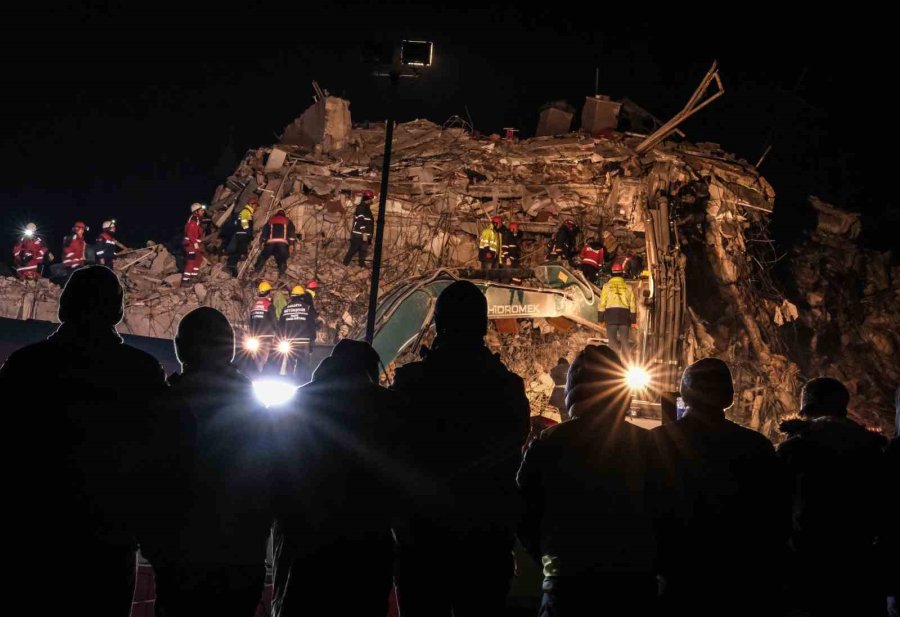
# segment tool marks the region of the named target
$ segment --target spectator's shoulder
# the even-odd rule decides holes
[[[409,387],[413,384],[421,381],[425,375],[425,366],[423,361],[416,361],[400,367],[394,373],[392,389],[396,391]]]
[[[47,340],[28,345],[11,353],[3,365],[8,371],[11,368],[38,362],[55,355],[54,344]]]
[[[161,385],[165,385],[166,378],[165,373],[159,361],[153,355],[124,343],[119,346],[119,354],[122,362],[127,364],[128,367],[136,371],[140,371],[140,376],[154,379],[159,381]]]
[[[745,442],[754,449],[767,453],[774,454],[775,448],[771,440],[760,432],[743,426],[732,421],[728,420],[731,424],[732,431],[737,435]]]

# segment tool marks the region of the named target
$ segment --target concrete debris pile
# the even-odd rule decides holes
[[[463,121],[455,117],[442,126],[422,119],[395,127],[386,220],[381,294],[403,280],[442,268],[477,267],[477,238],[493,215],[517,222],[524,233],[523,266],[536,265],[545,260],[548,240],[566,218],[575,220],[584,240],[599,236],[610,255],[633,251],[643,256],[654,283],[649,325],[652,343],[642,342],[645,360],[678,357],[678,362],[658,360],[664,387],[673,388],[684,365],[704,355],[720,356],[734,367],[738,399],[731,413],[743,423],[775,436],[778,419],[795,412],[801,380],[821,371],[824,360],[797,359],[786,335],[800,325],[820,333],[839,331],[838,343],[897,350],[897,274],[888,272],[884,258],[866,252],[852,244],[860,224],[820,208],[820,229],[810,242],[840,244],[831,261],[837,275],[854,273],[867,282],[857,291],[815,280],[820,268],[801,253],[796,254],[798,283],[806,299],[789,301],[770,277],[773,248],[767,229],[775,198],[773,189],[752,165],[723,151],[717,144],[667,140],[638,155],[636,148],[647,136],[604,129],[594,134],[575,133],[526,139],[475,136]],[[355,205],[364,189],[379,193],[385,130],[382,124],[351,125],[348,102],[326,96],[286,129],[281,143],[249,151],[230,178],[217,188],[209,207],[213,227],[205,242],[209,259],[197,286],[178,289],[175,259],[156,244],[116,264],[128,289],[125,332],[172,338],[180,316],[199,304],[217,307],[235,323],[243,323],[259,279],[265,277],[284,293],[293,285],[318,280],[319,341],[331,342],[360,331],[365,320],[369,269],[343,265]],[[571,358],[597,331],[522,318],[517,335],[492,330],[489,342],[512,368],[524,376],[536,413],[547,411],[549,371],[561,356]],[[268,218],[281,208],[293,221],[301,238],[282,278],[271,261],[259,275],[252,268],[260,246],[255,242],[236,279],[224,271],[224,247],[217,231],[255,195],[260,200],[253,219],[257,235]],[[862,374],[873,370],[860,353],[859,364],[847,364],[842,379],[859,382],[858,392],[873,386]],[[22,316],[22,294],[5,290],[25,283],[4,280],[0,293],[17,297],[17,307],[2,307],[6,315]],[[833,335],[818,334],[814,353],[838,350]],[[861,330],[842,326],[856,310],[864,313]],[[43,307],[52,293],[41,281],[35,305]],[[894,330],[879,329],[883,319],[893,320]],[[896,379],[896,366],[879,374]],[[830,309],[833,296],[846,304]]]
[[[799,308],[798,321],[784,327],[786,340],[790,343],[795,358],[805,374],[833,376],[847,384],[853,394],[852,413],[871,426],[890,426],[890,418],[883,412],[892,406],[894,389],[900,384],[900,363],[897,358],[900,353],[900,267],[891,265],[891,254],[865,249],[857,241],[862,228],[859,214],[844,211],[813,197],[811,203],[817,214],[817,225],[806,240],[794,248],[790,263],[794,288],[789,291]]]

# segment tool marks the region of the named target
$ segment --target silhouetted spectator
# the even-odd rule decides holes
[[[779,578],[778,567],[782,562],[788,526],[787,498],[774,449],[770,441],[762,435],[726,419],[724,410],[732,405],[734,393],[730,371],[725,363],[715,358],[705,358],[689,366],[682,375],[681,394],[687,408],[685,415],[676,422],[663,425],[652,432],[658,448],[663,482],[674,499],[660,526],[660,569],[666,583],[662,598],[669,613],[675,615],[772,615]]]
[[[550,405],[556,407],[559,411],[562,420],[566,420],[565,388],[569,367],[569,363],[566,358],[559,358],[557,365],[550,370],[550,376],[555,384],[549,400]]]
[[[182,474],[169,480],[183,483],[185,501],[168,503],[169,516],[160,516],[159,524],[164,527],[152,535],[159,545],[147,547],[156,575],[156,613],[159,617],[204,615],[252,617],[260,599],[264,585],[266,548],[272,519],[268,458],[272,452],[266,412],[254,401],[251,384],[232,363],[234,352],[234,333],[223,313],[205,306],[189,312],[179,324],[174,346],[184,372],[169,377],[170,387],[162,413],[180,414],[185,433],[180,440],[185,446]]]
[[[655,510],[652,495],[648,490],[649,477],[650,433],[624,420],[632,400],[624,380],[625,366],[608,346],[589,346],[579,353],[569,369],[565,393],[570,420],[544,431],[530,446],[519,472],[518,482],[526,501],[526,512],[520,531],[520,541],[544,569],[542,616],[619,614],[642,615],[651,613],[657,590],[655,571],[656,544],[651,513]]]
[[[886,450],[885,464],[885,481],[883,486],[887,488],[887,501],[882,522],[881,536],[884,572],[889,617],[900,617],[900,559],[896,559],[900,551],[900,491],[896,490],[900,477],[900,387],[895,392],[895,419],[894,436]]]
[[[50,615],[77,612],[94,615],[129,615],[135,577],[135,518],[138,507],[132,475],[136,462],[131,455],[142,439],[148,412],[146,404],[165,389],[164,372],[152,356],[123,344],[114,327],[123,316],[123,291],[116,276],[107,267],[93,266],[75,271],[61,294],[58,316],[63,325],[45,341],[28,346],[12,354],[0,371],[0,389],[6,398],[27,401],[27,409],[6,414],[3,427],[9,443],[3,449],[4,490],[11,501],[4,510],[4,523],[8,531],[3,544],[11,566],[4,578],[8,592],[32,606],[27,612]]]
[[[400,546],[398,576],[398,592],[402,614],[406,617],[425,615],[500,615],[503,609],[513,569],[512,550],[521,504],[515,487],[515,476],[521,457],[521,450],[529,431],[529,407],[522,380],[510,371],[485,347],[483,339],[487,331],[487,303],[482,293],[471,282],[459,281],[448,286],[437,299],[435,314],[436,342],[424,361],[412,363],[397,369],[393,387],[413,406],[409,421],[410,439],[420,471],[431,479],[414,487],[418,506],[412,517],[396,530]]]
[[[276,539],[275,615],[336,615],[384,617],[388,612],[394,553],[390,519],[399,506],[398,491],[405,470],[396,457],[396,449],[401,446],[399,396],[377,385],[379,360],[377,353],[365,342],[342,339],[315,372],[312,381],[298,390],[298,396],[290,412],[283,412],[279,420],[279,450],[284,453],[279,472],[278,531]]]
[[[802,388],[800,418],[782,422],[780,429],[789,437],[778,447],[778,455],[785,467],[792,486],[792,527],[790,543],[793,558],[789,578],[791,605],[813,615],[881,615],[884,611],[884,600],[878,589],[874,547],[879,525],[883,438],[846,417],[850,394],[842,383],[832,378],[820,377],[810,381]]]

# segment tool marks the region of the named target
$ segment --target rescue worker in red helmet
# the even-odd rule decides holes
[[[37,235],[37,226],[33,223],[28,223],[23,234],[13,249],[14,265],[18,278],[25,280],[31,280],[41,278],[43,264],[49,252],[41,237]]]
[[[502,238],[504,227],[502,218],[498,216],[491,217],[491,225],[484,229],[480,237],[479,252],[479,259],[483,270],[497,268],[500,260],[500,256],[502,248]]]
[[[611,269],[613,275],[602,287],[598,309],[600,320],[606,324],[606,328],[609,347],[619,355],[622,359],[627,361],[630,351],[629,331],[632,325],[636,323],[636,302],[634,293],[623,277],[622,263],[614,262]]]
[[[522,234],[516,221],[511,221],[508,227],[504,227],[502,236],[501,259],[502,266],[514,269],[519,267],[521,256],[521,246]]]
[[[365,190],[354,213],[349,249],[344,258],[343,263],[345,267],[349,265],[354,256],[358,256],[358,263],[360,267],[365,267],[365,258],[374,233],[374,219],[371,206],[375,194],[370,190]]]
[[[288,259],[295,247],[296,241],[296,232],[294,224],[286,215],[284,209],[277,211],[264,226],[261,235],[261,241],[264,245],[262,251],[255,264],[255,269],[257,273],[261,272],[269,258],[274,255],[280,276],[285,275]]]
[[[580,252],[580,268],[586,279],[592,283],[596,283],[598,274],[604,264],[605,258],[605,249],[601,241],[595,237],[586,243],[582,248]]]
[[[203,234],[203,221],[205,214],[205,206],[199,203],[193,203],[190,209],[191,214],[185,226],[184,237],[182,244],[185,255],[184,268],[181,282],[182,286],[193,285],[199,275],[200,269],[203,263],[204,255],[202,240]]]
[[[574,257],[576,249],[576,242],[579,231],[578,227],[573,219],[565,219],[563,223],[554,235],[550,243],[547,257],[548,261],[558,260],[569,261]]]
[[[72,228],[72,233],[64,237],[63,242],[63,257],[62,264],[67,271],[69,273],[83,266],[85,262],[86,245],[85,232],[89,230],[83,221],[77,221]]]

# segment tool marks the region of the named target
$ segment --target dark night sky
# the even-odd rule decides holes
[[[190,202],[207,201],[247,148],[272,144],[277,134],[311,102],[311,80],[350,99],[354,120],[385,118],[384,83],[372,78],[360,61],[361,43],[367,39],[427,38],[436,41],[436,67],[418,81],[403,81],[398,120],[426,118],[439,123],[468,109],[478,130],[487,133],[517,125],[526,137],[535,129],[538,107],[549,100],[566,99],[577,106],[594,88],[594,67],[600,67],[600,91],[615,98],[627,96],[663,118],[679,110],[714,59],[719,59],[727,94],[684,127],[691,141],[714,141],[754,163],[770,138],[774,148],[761,169],[778,192],[775,224],[785,242],[798,235],[810,192],[868,215],[869,240],[886,249],[899,219],[892,161],[884,145],[897,138],[897,127],[889,128],[891,104],[864,103],[885,98],[886,58],[895,55],[888,22],[877,15],[797,18],[771,14],[754,5],[748,16],[725,17],[725,6],[699,17],[653,14],[636,5],[629,11],[579,10],[574,5],[546,3],[540,9],[524,9],[524,3],[491,5],[490,9],[396,3],[388,8],[347,3],[284,5],[247,2],[234,9],[191,10],[185,6],[148,3],[138,10],[120,3],[35,9],[5,14],[3,47],[5,100],[0,145],[4,173],[0,199],[5,215],[0,242],[5,256],[18,229],[30,219],[37,222],[57,252],[59,238],[77,218],[84,218],[96,233],[103,218],[118,217],[123,239],[134,244],[171,235],[184,221]]]

